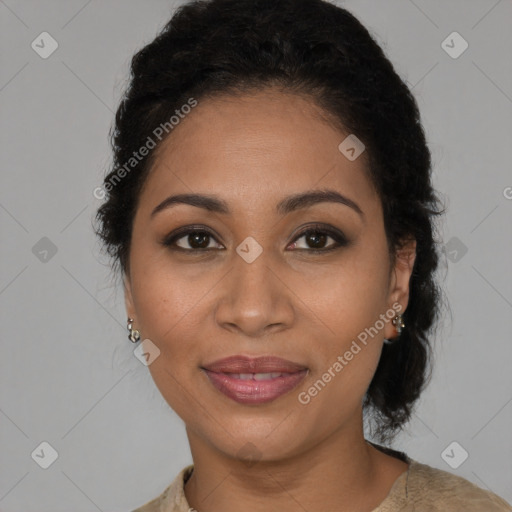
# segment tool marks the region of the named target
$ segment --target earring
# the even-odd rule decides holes
[[[140,334],[138,330],[132,328],[132,325],[134,320],[132,318],[128,318],[127,323],[127,328],[129,332],[128,337],[132,343],[137,343],[140,339]]]
[[[400,335],[402,331],[405,326],[405,324],[403,320],[403,315],[399,312],[392,321],[392,322],[395,327],[397,331],[398,335]]]
[[[396,338],[390,339],[384,339],[384,343],[388,345],[395,343],[398,339],[405,326],[405,325],[402,314],[398,313],[394,318],[391,323],[395,326],[395,328],[398,334]]]

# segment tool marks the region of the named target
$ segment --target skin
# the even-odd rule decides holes
[[[381,203],[365,172],[365,154],[350,162],[337,148],[346,137],[309,98],[270,89],[237,97],[218,97],[201,100],[159,148],[158,157],[142,190],[134,221],[125,290],[126,310],[144,339],[149,338],[161,352],[148,368],[165,400],[185,422],[195,469],[184,490],[190,506],[201,512],[246,510],[250,511],[370,511],[383,501],[396,479],[407,469],[407,464],[371,447],[363,437],[362,402],[378,363],[384,339],[398,335],[390,321],[306,406],[297,401],[299,392],[308,390],[365,329],[398,302],[405,311],[409,297],[409,282],[415,258],[415,241],[410,241],[398,252],[395,265],[391,264],[384,229]],[[238,404],[215,389],[200,368],[207,363],[236,354],[251,356],[274,355],[305,365],[309,373],[297,388],[271,402],[257,405]],[[318,189],[333,189],[355,201],[364,213],[364,217],[348,206],[332,202],[322,202],[285,215],[276,214],[275,205],[286,196]],[[151,217],[152,209],[169,196],[180,193],[212,194],[226,201],[232,213],[213,213],[191,205],[177,204]],[[350,243],[333,251],[314,253],[315,245],[298,230],[318,221],[344,233]],[[213,233],[195,245],[185,234],[176,243],[185,249],[181,252],[162,245],[161,240],[177,228],[199,224],[208,227]],[[264,250],[256,260],[248,264],[235,250],[248,235],[254,238]],[[249,465],[240,450],[254,444],[257,462]],[[319,248],[337,245],[330,237]],[[199,253],[202,243],[212,250]]]

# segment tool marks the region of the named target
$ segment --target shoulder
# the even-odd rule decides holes
[[[408,459],[409,469],[398,478],[387,498],[374,512],[460,512],[512,512],[512,507],[504,500],[492,492],[483,489],[463,478],[445,471]],[[170,485],[157,497],[131,512],[189,512],[190,508],[184,494],[184,485],[193,470],[193,465],[189,465],[181,470]]]
[[[406,481],[405,490],[406,494],[405,501],[414,505],[416,510],[435,512],[461,511],[470,512],[511,512],[512,508],[507,502],[495,494],[479,487],[464,478],[442,470],[411,460],[409,471],[404,474]]]
[[[193,469],[193,465],[188,465],[180,471],[172,482],[160,495],[131,512],[160,512],[165,510],[165,512],[189,512],[190,508],[186,500],[184,492],[184,485],[191,474]]]

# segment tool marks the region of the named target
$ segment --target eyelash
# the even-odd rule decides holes
[[[294,250],[318,253],[325,253],[347,246],[349,242],[343,233],[323,225],[319,224],[309,226],[298,234],[291,243],[295,243],[301,238],[310,234],[325,234],[334,240],[335,244],[331,247],[318,249],[296,249]],[[198,233],[209,235],[218,243],[213,233],[208,228],[201,226],[188,226],[170,234],[160,243],[171,250],[192,253],[202,253],[214,250],[222,250],[213,248],[199,249],[185,249],[181,247],[174,246],[175,242],[191,234]]]

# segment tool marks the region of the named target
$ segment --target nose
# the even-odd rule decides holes
[[[264,250],[261,255],[254,261],[249,263],[236,254],[232,269],[225,277],[215,312],[216,322],[223,328],[250,337],[262,337],[291,327],[294,318],[293,293],[290,287],[286,284],[284,275],[280,275],[278,265],[271,263]]]

